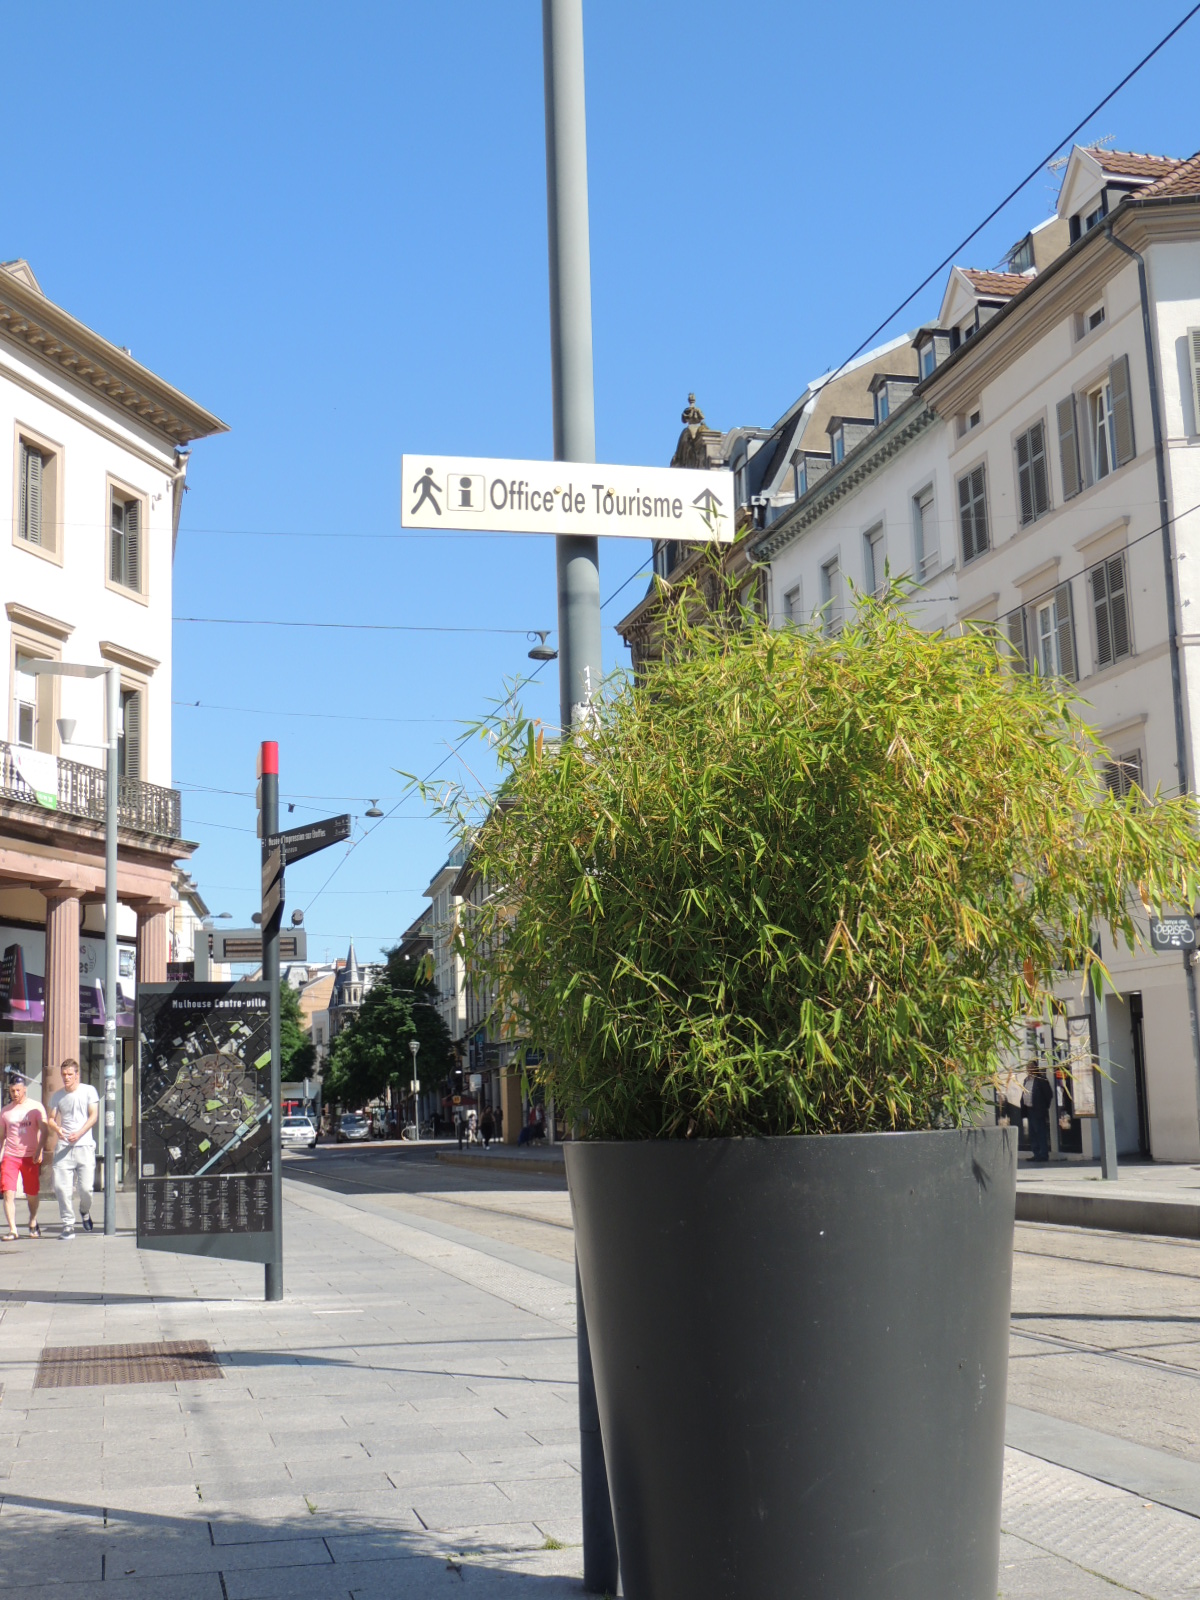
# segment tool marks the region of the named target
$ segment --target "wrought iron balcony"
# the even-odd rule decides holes
[[[21,754],[8,744],[0,741],[0,797],[24,803],[40,810],[55,810],[62,815],[83,818],[100,823],[104,823],[107,782],[106,773],[100,768],[62,758],[56,758],[56,808],[45,806],[19,769]],[[181,837],[181,797],[179,791],[128,778],[120,778],[118,794],[118,823],[120,827],[168,839]]]

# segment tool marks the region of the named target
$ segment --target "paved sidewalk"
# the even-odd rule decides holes
[[[543,1600],[581,1592],[573,1282],[565,1195],[552,1189],[473,1190],[454,1214],[448,1192],[405,1200],[376,1188],[336,1194],[310,1180],[285,1182],[288,1256],[284,1302],[262,1302],[262,1269],[135,1250],[131,1235],[26,1242],[0,1250],[0,1592],[25,1600],[395,1600],[470,1592],[484,1599]],[[1200,1464],[1017,1407],[1010,1415],[999,1595],[1005,1600],[1113,1600],[1120,1592],[1157,1600],[1200,1600]],[[63,1389],[32,1386],[43,1346],[208,1339],[222,1359],[220,1380]],[[446,1220],[478,1213],[480,1233]]]
[[[1103,1180],[1099,1164],[1061,1161],[1035,1165],[1023,1160],[1018,1167],[1016,1216],[1023,1221],[1200,1239],[1200,1166],[1192,1163],[1119,1162],[1117,1179]]]
[[[4,1394],[0,1415],[0,1591],[28,1599],[246,1600],[346,1596],[365,1600],[471,1592],[481,1597],[577,1595],[581,1567],[573,1286],[386,1218],[370,1218],[323,1192],[288,1182],[286,1299],[275,1306],[262,1302],[262,1268],[135,1250],[131,1234],[23,1241],[0,1254]],[[126,1343],[206,1338],[222,1358],[220,1381],[56,1389],[32,1387],[42,1346]],[[128,1197],[121,1197],[121,1222],[132,1221]]]

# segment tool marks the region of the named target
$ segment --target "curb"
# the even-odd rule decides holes
[[[1018,1188],[1016,1199],[1016,1221],[1098,1229],[1108,1231],[1200,1240],[1200,1203],[1167,1199],[1142,1198],[1025,1190]]]
[[[550,1175],[565,1178],[565,1160],[552,1158],[529,1158],[500,1155],[468,1155],[464,1153],[438,1151],[436,1155],[436,1160],[450,1165],[475,1168],[485,1163],[488,1168],[530,1172],[539,1175]]]

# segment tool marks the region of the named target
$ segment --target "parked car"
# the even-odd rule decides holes
[[[297,1114],[282,1117],[280,1130],[281,1144],[285,1147],[298,1147],[312,1150],[316,1145],[318,1137],[316,1127],[307,1116]]]
[[[345,1142],[368,1141],[371,1135],[371,1125],[367,1117],[361,1113],[343,1113],[339,1123],[336,1136],[336,1142]]]

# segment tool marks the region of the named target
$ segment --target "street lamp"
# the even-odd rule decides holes
[[[119,670],[115,665],[91,666],[39,659],[29,663],[33,675],[106,679],[106,727],[107,765],[105,799],[105,1021],[104,1044],[104,1210],[103,1231],[106,1236],[115,1234],[116,1102],[117,917],[117,835],[119,780],[118,770]],[[64,719],[68,742],[75,729],[71,719]]]
[[[420,1090],[420,1082],[417,1076],[417,1058],[420,1047],[419,1040],[414,1037],[409,1042],[409,1047],[412,1057],[412,1074],[411,1087],[414,1103],[414,1120],[415,1140],[419,1143],[420,1135],[420,1116],[418,1095]]]

